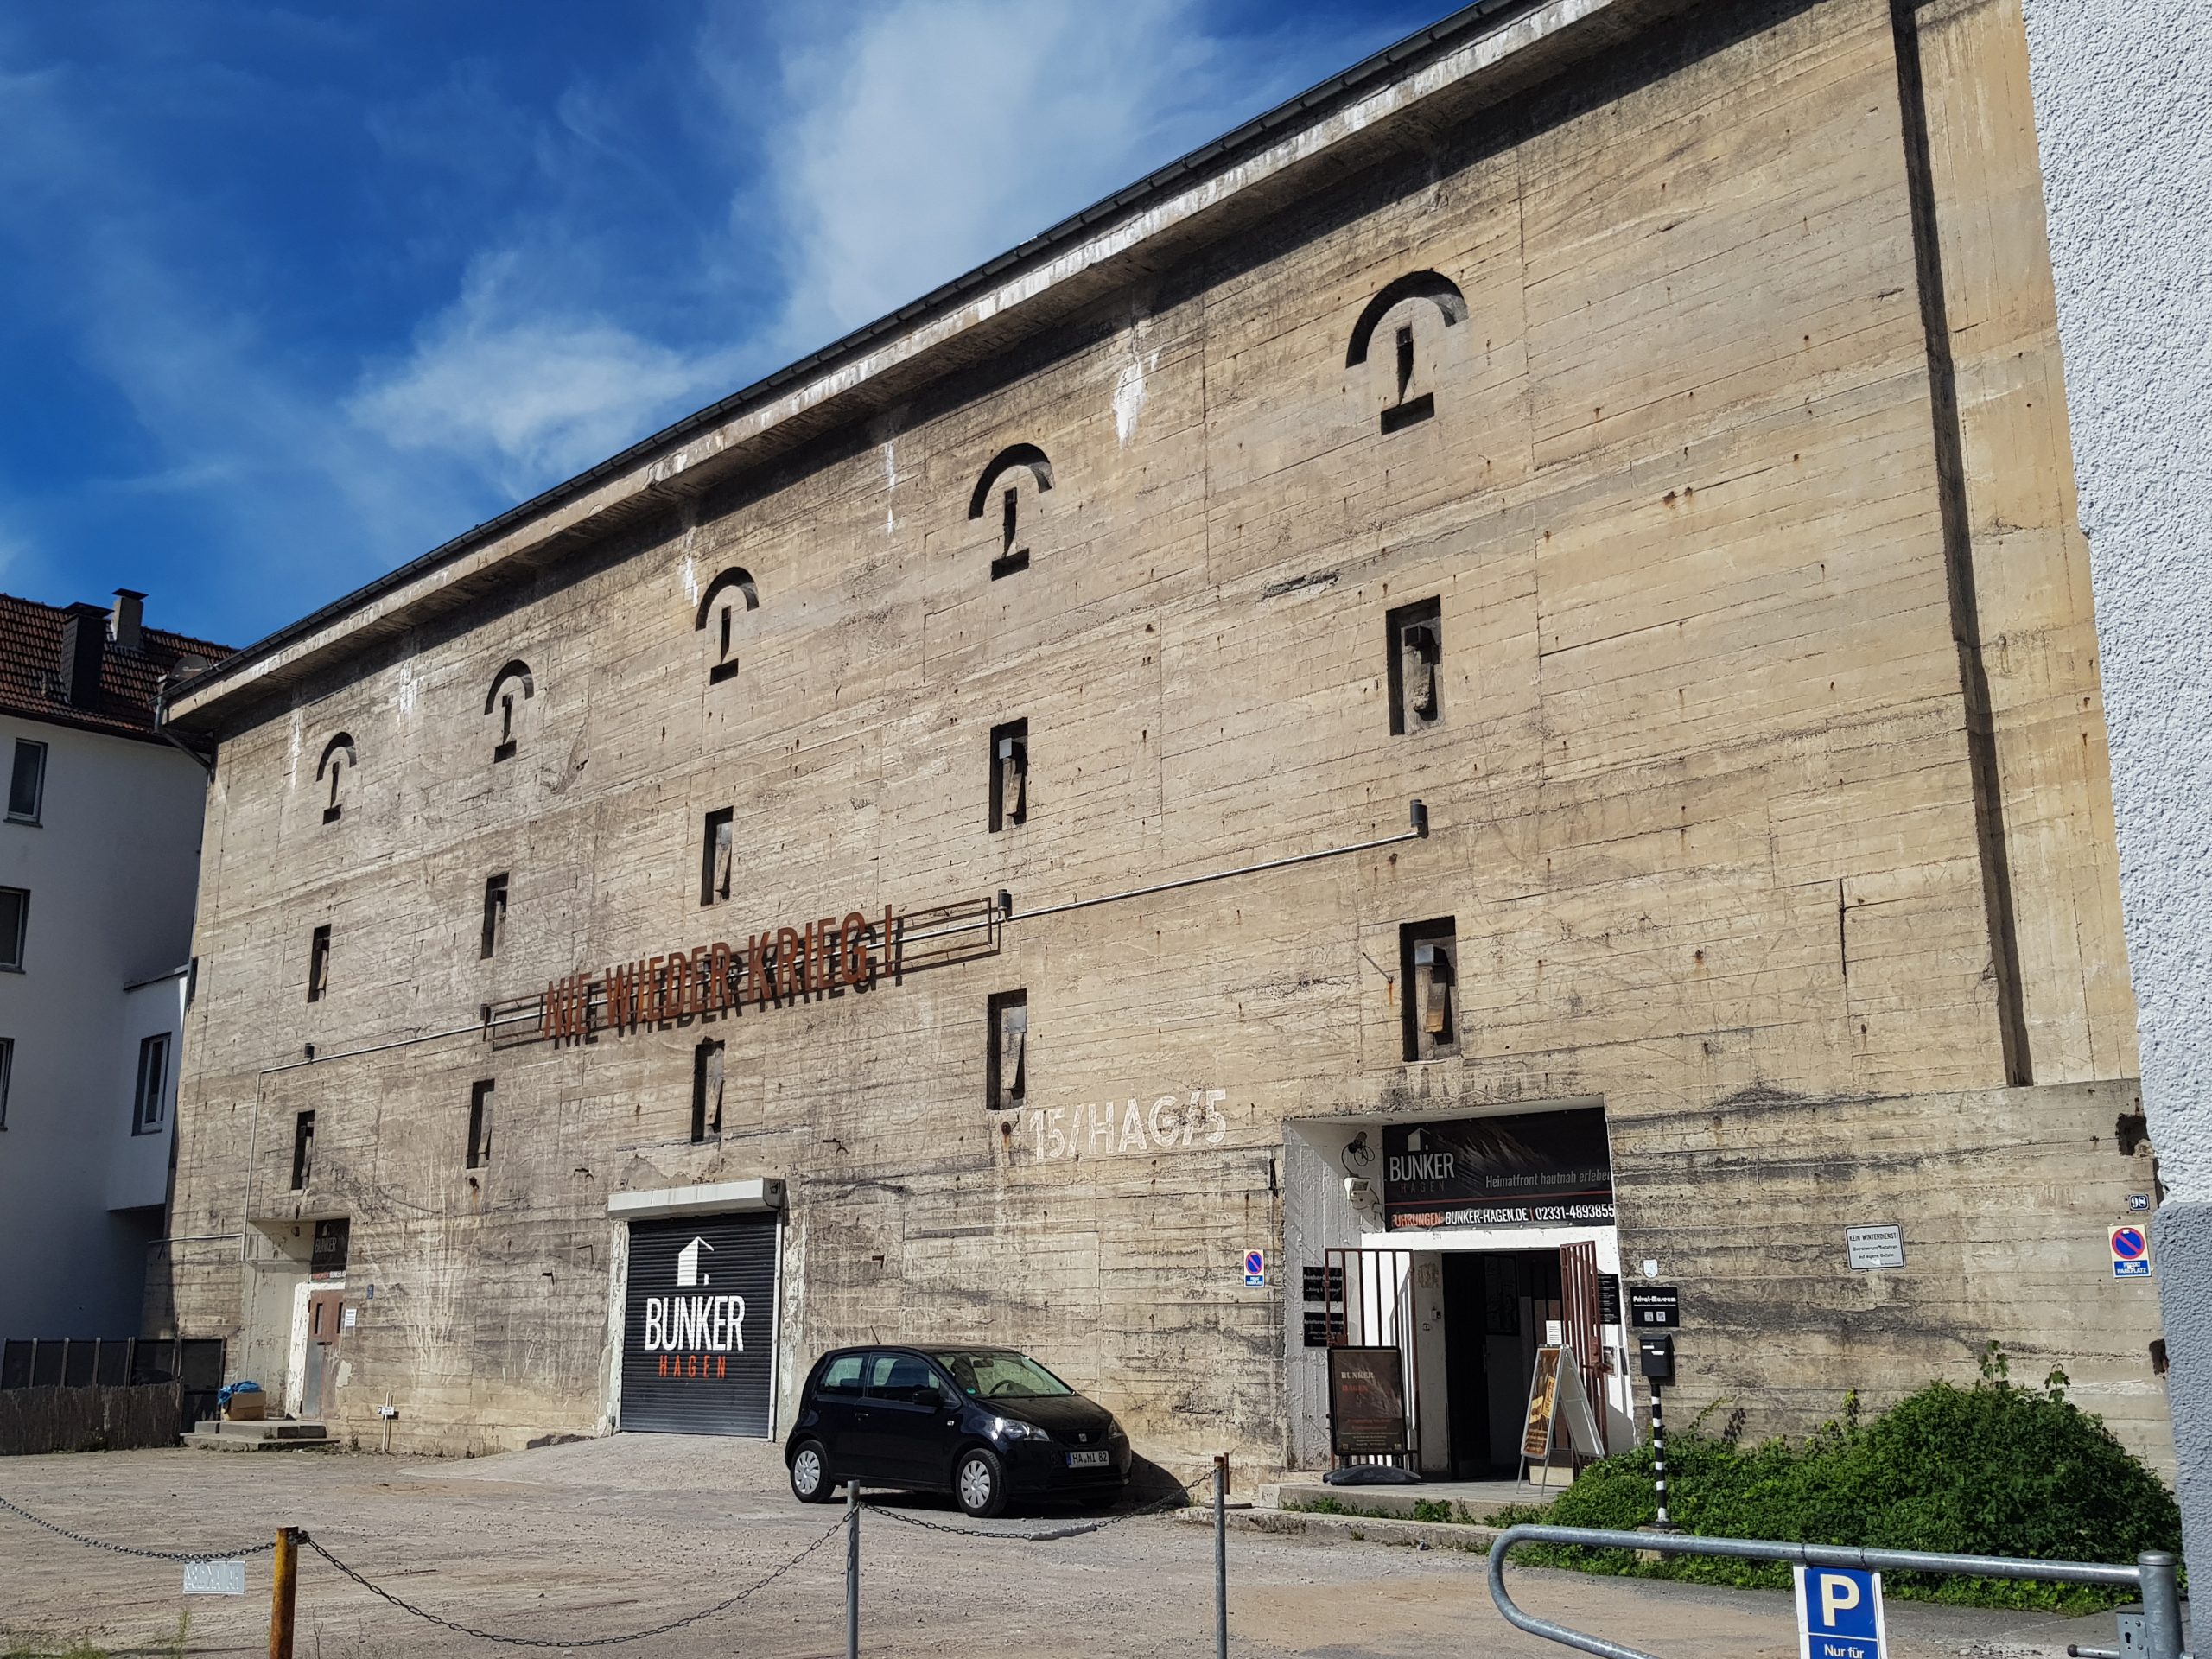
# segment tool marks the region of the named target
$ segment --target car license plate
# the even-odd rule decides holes
[[[1104,1468],[1109,1465],[1109,1452],[1103,1450],[1071,1452],[1068,1455],[1069,1467],[1073,1468]]]

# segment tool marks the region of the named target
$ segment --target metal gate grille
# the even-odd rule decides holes
[[[771,1213],[679,1217],[630,1224],[620,1427],[625,1430],[766,1437],[771,1431],[771,1379],[773,1360],[779,1217]]]
[[[1601,1325],[1599,1274],[1594,1242],[1565,1243],[1560,1249],[1564,1325],[1567,1338],[1581,1372],[1585,1397],[1589,1401],[1602,1449],[1606,1450],[1606,1368]]]

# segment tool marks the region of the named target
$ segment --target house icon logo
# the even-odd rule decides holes
[[[677,1254],[676,1282],[678,1288],[693,1288],[709,1283],[709,1276],[701,1270],[701,1251],[712,1252],[713,1247],[702,1238],[696,1236]]]

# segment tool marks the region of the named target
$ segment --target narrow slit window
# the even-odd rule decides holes
[[[14,1041],[13,1038],[0,1038],[0,1131],[8,1128],[8,1106],[9,1087],[11,1076]]]
[[[169,1034],[158,1033],[142,1039],[136,1083],[133,1118],[134,1135],[159,1132],[166,1125],[168,1077]]]
[[[987,1107],[995,1111],[1016,1110],[1026,1104],[1026,1046],[1027,1022],[1027,989],[996,994],[989,998],[988,1007],[988,1047],[987,1056]]]
[[[0,969],[22,969],[25,963],[27,943],[27,925],[29,895],[27,890],[0,887]]]
[[[306,1000],[315,1003],[323,999],[327,991],[331,931],[331,925],[327,924],[315,928],[311,938],[309,969]]]
[[[1402,1002],[1405,1060],[1411,1062],[1449,1058],[1459,1052],[1461,1011],[1459,1005],[1455,918],[1444,918],[1401,926]]]
[[[1418,733],[1440,722],[1440,600],[1433,598],[1390,610],[1387,619],[1388,671],[1392,734]]]
[[[509,876],[504,873],[487,877],[484,891],[480,959],[491,959],[503,945],[509,907]]]
[[[725,1066],[725,1044],[720,1039],[702,1040],[695,1050],[694,1085],[690,1139],[695,1144],[721,1135]]]
[[[991,731],[992,771],[988,829],[993,833],[1026,823],[1028,767],[1027,720],[1020,720],[1000,725]]]
[[[1010,486],[1002,492],[1001,550],[991,563],[990,578],[998,580],[1026,569],[1030,563],[1030,552],[1027,546],[1020,544],[1019,518],[1019,491]]]
[[[493,1109],[496,1084],[492,1080],[480,1080],[472,1084],[468,1120],[466,1167],[473,1170],[489,1166],[492,1157]]]
[[[728,900],[732,896],[734,876],[734,808],[724,808],[705,814],[702,845],[701,906],[706,907]]]
[[[9,822],[30,824],[40,823],[48,748],[44,742],[18,738],[14,746],[10,791],[6,816]]]
[[[1380,421],[1382,433],[1388,435],[1431,417],[1435,410],[1433,392],[1413,392],[1415,378],[1415,346],[1414,328],[1409,321],[1395,329],[1395,397],[1394,402],[1382,411]]]
[[[290,1188],[296,1192],[304,1191],[311,1179],[313,1161],[315,1121],[315,1112],[303,1109],[296,1115]]]
[[[512,691],[502,693],[499,700],[500,734],[493,750],[493,760],[495,764],[509,760],[517,753],[518,745],[514,732],[515,696]]]

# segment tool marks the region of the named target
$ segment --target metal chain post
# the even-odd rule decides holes
[[[269,1659],[293,1659],[297,1567],[297,1529],[284,1526],[276,1532],[272,1580],[271,1611],[269,1639]]]
[[[1226,1503],[1229,1471],[1227,1454],[1217,1454],[1214,1459],[1215,1560],[1216,1596],[1215,1643],[1217,1659],[1228,1659],[1228,1601],[1226,1554]]]
[[[854,1480],[848,1482],[848,1541],[846,1581],[846,1659],[859,1659],[859,1642],[861,1553],[860,1520],[861,1516],[860,1482]]]

